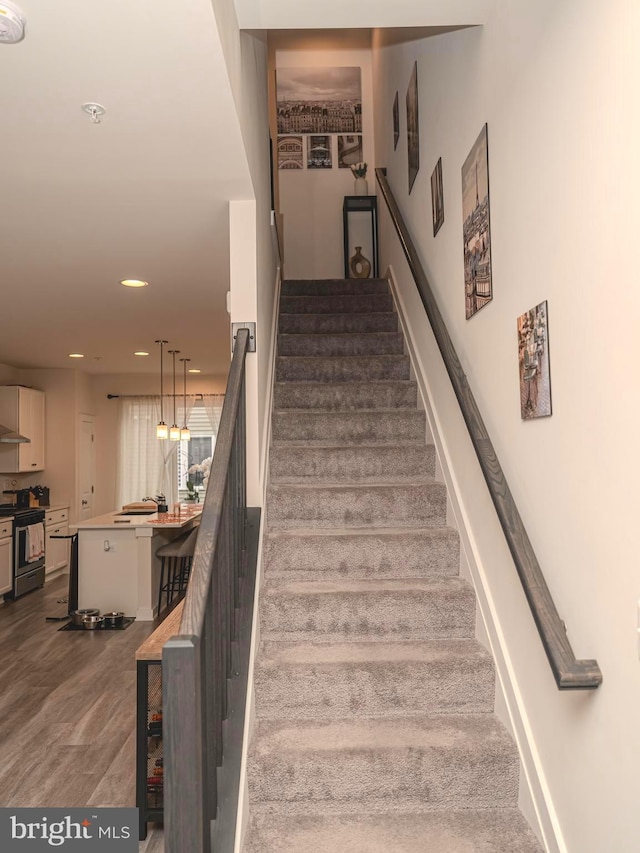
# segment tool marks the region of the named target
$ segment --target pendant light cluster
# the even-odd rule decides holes
[[[183,364],[184,425],[181,429],[177,424],[176,405],[176,355],[180,354],[180,350],[169,350],[168,354],[172,355],[173,365],[173,423],[170,429],[164,421],[164,379],[163,356],[164,346],[169,342],[165,340],[158,340],[154,342],[160,346],[160,420],[156,429],[156,437],[161,440],[190,441],[190,432],[186,424],[187,411],[186,402],[186,381],[187,363],[192,360],[187,358],[180,359]]]

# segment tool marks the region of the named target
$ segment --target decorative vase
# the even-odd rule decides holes
[[[362,247],[356,247],[355,253],[350,260],[350,267],[353,277],[358,278],[368,278],[371,271],[371,262],[363,256],[361,251]]]
[[[367,179],[363,177],[356,177],[355,179],[354,194],[357,196],[364,196],[368,195],[368,186]]]

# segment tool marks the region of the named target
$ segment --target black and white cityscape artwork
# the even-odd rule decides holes
[[[278,68],[276,72],[277,126],[278,134],[349,134],[362,132],[362,113],[361,68],[347,67]]]
[[[465,304],[465,313],[467,320],[492,299],[492,282],[490,228],[487,125],[485,124],[462,167],[463,223]]]
[[[443,189],[442,166],[442,159],[439,158],[431,176],[432,215],[433,225],[433,236],[435,237],[444,221],[444,206]]]

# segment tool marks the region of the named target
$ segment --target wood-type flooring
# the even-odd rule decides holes
[[[124,631],[89,632],[58,632],[63,623],[47,622],[44,617],[63,613],[66,605],[57,602],[67,593],[68,575],[58,576],[47,582],[44,588],[0,606],[0,799],[0,807],[135,807],[135,754],[136,650],[156,626],[149,622],[136,622]],[[163,849],[161,828],[153,828],[139,849],[148,853],[160,853]]]

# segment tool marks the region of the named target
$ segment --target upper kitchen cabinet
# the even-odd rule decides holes
[[[32,472],[44,470],[45,424],[45,396],[42,391],[21,386],[0,386],[0,424],[30,439],[30,443],[0,443],[0,473],[13,473]]]

